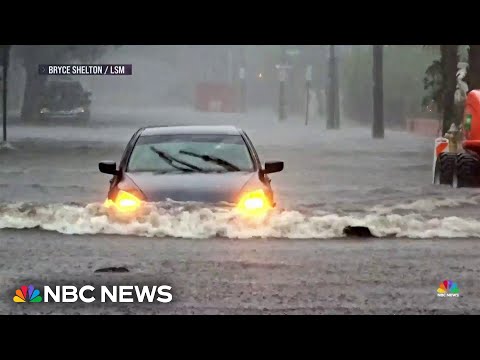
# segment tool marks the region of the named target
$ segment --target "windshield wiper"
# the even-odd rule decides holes
[[[241,171],[241,169],[235,165],[227,161],[220,158],[204,154],[198,154],[193,152],[182,150],[180,150],[179,153],[195,157],[200,158],[205,161],[214,163],[221,166],[227,170],[232,171]]]
[[[155,147],[151,146],[150,149],[154,152],[161,158],[167,162],[168,164],[177,169],[183,171],[190,171],[205,172],[205,170],[200,168],[196,166],[180,160],[175,158],[168,154],[155,148]],[[175,165],[174,162],[176,162],[183,165],[189,167],[187,168]]]

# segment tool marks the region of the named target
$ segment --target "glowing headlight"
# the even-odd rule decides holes
[[[84,108],[82,107],[81,107],[77,109],[78,112],[83,113],[85,112]]]
[[[48,113],[49,111],[49,109],[47,108],[42,108],[40,111],[40,113],[44,114],[42,113]]]
[[[242,196],[237,205],[237,209],[244,213],[249,214],[261,214],[272,208],[269,198],[266,195],[263,190],[256,190],[247,193]]]
[[[131,193],[126,191],[120,190],[117,195],[114,201],[107,199],[104,204],[105,207],[109,208],[113,206],[118,210],[122,212],[131,212],[135,211],[140,208],[142,201],[136,196]]]

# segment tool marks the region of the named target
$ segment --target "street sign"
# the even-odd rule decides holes
[[[245,68],[241,67],[239,70],[239,78],[243,80],[244,78],[245,80]]]
[[[293,49],[288,49],[286,50],[286,54],[290,56],[295,56],[299,55],[300,51],[299,49],[291,48]]]
[[[311,83],[312,79],[312,67],[310,64],[308,67],[307,65],[306,72],[306,81],[310,81]]]

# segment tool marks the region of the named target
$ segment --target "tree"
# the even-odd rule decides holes
[[[25,121],[34,121],[37,117],[40,104],[41,95],[44,89],[47,80],[46,76],[39,75],[38,70],[38,65],[52,63],[67,63],[75,61],[89,62],[98,58],[106,52],[111,49],[112,45],[16,45],[14,48],[14,58],[21,63],[25,70],[26,78],[23,102],[21,112],[22,119]]]
[[[468,85],[468,89],[480,89],[480,45],[469,45],[468,58],[468,71],[465,79]]]
[[[430,94],[424,98],[424,104],[431,102],[435,103],[440,113],[442,113],[442,134],[445,134],[449,129],[452,123],[458,123],[459,117],[458,107],[455,101],[455,94],[457,90],[457,72],[459,64],[459,45],[440,45],[440,59],[433,62],[426,70],[426,76],[424,80],[424,86],[425,90],[430,90]],[[432,45],[427,47],[433,47]]]
[[[436,109],[439,113],[443,112],[443,84],[442,65],[440,59],[435,59],[432,64],[428,66],[425,72],[424,83],[424,89],[428,93],[423,97],[422,106],[425,107],[429,107],[433,104],[435,105]]]
[[[457,86],[457,80],[456,76],[458,67],[458,45],[440,45],[440,49],[441,57],[440,61],[443,81],[443,100],[442,104],[443,112],[443,119],[442,134],[445,134],[449,129],[452,123],[457,123],[457,113],[455,105],[455,94]]]

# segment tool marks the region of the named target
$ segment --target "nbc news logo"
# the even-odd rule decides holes
[[[28,287],[26,286],[21,286],[20,289],[17,289],[14,296],[13,301],[17,303],[27,302],[31,302],[35,303],[42,302],[42,297],[40,296],[40,292],[37,288],[36,290],[33,285],[29,285]]]
[[[53,290],[50,286],[44,286],[43,292],[44,296],[42,297],[40,291],[32,285],[26,286],[24,285],[15,291],[15,295],[12,300],[16,303],[23,303],[27,302],[32,303],[47,302],[64,303],[74,303],[78,301],[86,303],[91,303],[98,300],[93,294],[96,289],[94,286],[86,285],[79,288],[72,285],[55,286]],[[158,286],[140,286],[123,285],[119,286],[100,286],[100,302],[104,303],[108,302],[115,303],[152,302],[168,303],[172,301],[171,286],[166,285]]]

